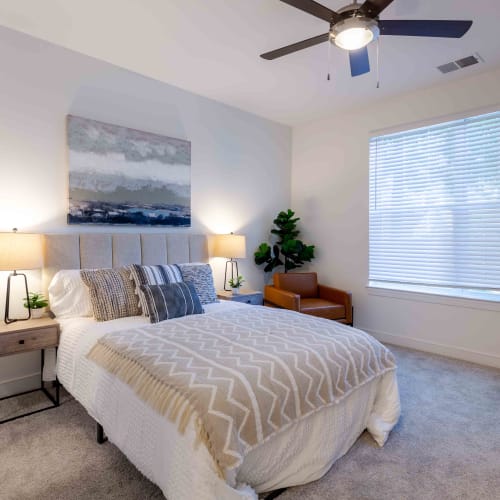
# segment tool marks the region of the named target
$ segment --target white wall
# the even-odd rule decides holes
[[[240,272],[246,278],[249,288],[262,289],[264,277],[262,271],[253,264],[252,253],[260,242],[266,239],[274,217],[279,210],[288,208],[290,199],[291,130],[284,126],[79,54],[4,28],[0,28],[0,58],[2,69],[0,86],[0,231],[9,231],[16,226],[23,232],[137,231],[133,228],[66,226],[68,176],[65,119],[69,113],[138,129],[190,140],[192,145],[192,227],[189,231],[195,233],[226,233],[232,231],[247,235],[247,260],[240,260]],[[8,390],[24,388],[36,379],[38,353],[0,358],[0,397]],[[4,293],[7,273],[0,273],[0,313],[3,317]],[[222,286],[223,259],[214,259],[217,285]],[[31,289],[39,287],[39,273],[30,273]]]
[[[313,266],[320,274],[323,282],[352,290],[355,310],[355,325],[370,332],[385,341],[431,351],[500,367],[500,304],[482,304],[473,301],[440,299],[438,303],[428,302],[429,297],[412,294],[389,294],[385,296],[370,293],[366,287],[368,280],[368,218],[369,160],[368,143],[370,131],[407,124],[500,104],[500,70],[460,81],[378,102],[369,107],[335,115],[329,118],[295,128],[293,137],[292,172],[292,207],[303,217],[304,237],[317,245],[317,257]],[[489,309],[478,309],[483,305]]]

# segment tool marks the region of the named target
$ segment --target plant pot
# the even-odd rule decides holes
[[[239,295],[240,293],[240,288],[238,287],[233,287],[232,290],[232,294],[235,295]]]
[[[31,316],[33,319],[37,319],[42,317],[45,313],[45,308],[39,308],[35,309],[31,309]]]

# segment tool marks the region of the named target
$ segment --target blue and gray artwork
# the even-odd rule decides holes
[[[176,139],[74,116],[68,115],[67,126],[69,153],[69,203],[68,224],[123,224],[161,226],[190,226],[190,187],[191,145],[189,141]]]

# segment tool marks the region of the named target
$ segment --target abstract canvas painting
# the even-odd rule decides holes
[[[188,227],[191,221],[190,196],[191,142],[79,117],[67,115],[67,133],[69,152],[69,203],[68,224],[116,224]]]

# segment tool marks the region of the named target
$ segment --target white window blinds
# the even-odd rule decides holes
[[[371,282],[420,285],[498,291],[500,287],[500,111],[474,117],[372,138],[370,142],[370,214],[369,277]]]

